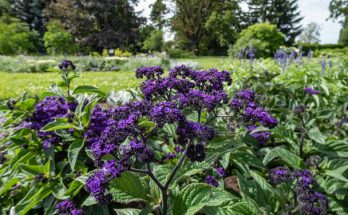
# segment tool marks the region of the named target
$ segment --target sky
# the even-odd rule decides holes
[[[331,20],[326,20],[329,16],[329,10],[328,8],[330,0],[299,0],[299,9],[301,12],[301,14],[304,18],[301,25],[306,26],[309,22],[314,22],[318,24],[322,27],[321,34],[321,43],[324,44],[333,43],[337,43],[339,35],[339,32],[341,28],[340,24]],[[136,9],[139,11],[143,11],[142,15],[148,18],[151,10],[150,5],[156,0],[140,0],[139,4]],[[168,33],[166,37],[171,37]]]

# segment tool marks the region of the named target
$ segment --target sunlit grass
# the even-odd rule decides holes
[[[38,94],[41,92],[45,91],[53,84],[57,83],[60,79],[60,75],[57,73],[12,73],[0,72],[0,98],[5,99],[15,97],[24,93],[22,92],[28,91],[32,94]],[[117,72],[90,72],[82,73],[80,78],[78,78],[73,81],[73,85],[92,85],[97,87],[106,92],[116,91],[123,89],[129,89],[137,87],[140,82],[140,80],[135,79],[133,71],[121,71]]]
[[[57,83],[60,79],[60,75],[57,73],[7,73],[5,70],[0,73],[0,99],[5,99],[17,97],[27,91],[34,95],[38,94],[45,91],[53,84]],[[108,93],[112,91],[116,91],[124,89],[129,89],[137,87],[141,80],[137,80],[134,75],[134,71],[130,71],[107,72],[89,72],[81,73],[81,77],[74,80],[73,85],[93,85]],[[196,57],[198,58],[182,59],[177,59],[177,61],[182,62],[188,61],[197,62],[202,69],[214,68],[227,69],[222,67],[227,65],[230,61],[228,57]]]

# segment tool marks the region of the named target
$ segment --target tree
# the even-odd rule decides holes
[[[302,26],[298,24],[301,22],[303,18],[298,10],[298,0],[249,0],[250,18],[250,22],[253,23],[264,22],[268,22],[276,25],[279,30],[286,36],[286,41],[287,45],[292,45],[298,35],[300,35],[302,31]]]
[[[338,43],[343,45],[348,46],[348,25],[346,25],[346,26],[342,28],[340,32],[339,39]]]
[[[230,44],[234,44],[237,38],[239,33],[243,27],[241,22],[242,13],[237,1],[231,1],[225,3],[224,7],[218,9],[211,14],[205,24],[205,27],[212,40],[216,41],[220,47],[225,47],[227,48]]]
[[[312,22],[305,27],[305,28],[299,37],[299,39],[298,41],[302,43],[320,43],[320,36],[321,26],[316,23]]]
[[[151,5],[152,11],[151,9],[150,18],[151,20],[154,24],[160,30],[162,30],[165,25],[166,21],[165,17],[164,17],[169,11],[169,10],[163,0],[156,0],[154,4]]]
[[[47,19],[47,18],[43,13],[43,11],[45,7],[48,0],[8,0],[8,1],[10,5],[9,10],[9,14],[18,18],[22,21],[27,23],[32,31],[33,30],[34,30],[38,32],[40,37],[40,46],[41,52],[44,52],[43,41],[43,37],[45,30],[45,26],[44,24]]]
[[[272,56],[279,47],[284,44],[284,35],[278,31],[277,27],[268,23],[261,23],[250,26],[242,31],[239,38],[235,44],[229,52],[233,56],[237,56],[238,51],[248,49],[251,45],[254,49],[257,57],[268,57]]]
[[[209,24],[219,22],[219,20],[226,19],[227,21],[221,26],[216,27],[220,33],[222,29],[227,26],[226,32],[234,28],[232,27],[233,23],[227,23],[235,18],[230,16],[232,14],[222,15],[230,10],[231,12],[231,5],[237,5],[237,1],[233,0],[193,0],[189,1],[185,0],[175,0],[175,4],[176,6],[174,15],[171,21],[171,26],[172,30],[176,33],[176,40],[181,42],[185,47],[187,47],[196,54],[199,54],[200,49],[200,45],[203,39],[207,40],[209,43],[211,39],[216,39],[216,36],[212,31],[208,29],[214,27],[214,24]],[[216,40],[224,41],[227,37],[223,37]],[[209,23],[206,22],[210,19]],[[213,18],[209,18],[213,15]]]
[[[66,31],[58,20],[52,20],[48,23],[47,28],[47,30],[44,35],[44,44],[48,54],[53,54],[51,55],[60,54],[72,54],[76,53],[77,49],[77,47],[74,41],[74,39],[70,32]]]
[[[330,18],[335,19],[343,18],[344,19],[340,21],[345,23],[348,17],[348,0],[331,0],[329,7],[330,13]]]
[[[143,48],[144,50],[152,52],[153,51],[161,51],[164,43],[163,40],[163,32],[160,30],[154,30],[149,34],[151,35],[147,38],[146,39],[143,44]]]
[[[31,31],[27,23],[22,22],[18,19],[12,17],[2,16],[0,22],[0,55],[5,55],[26,54],[31,53],[36,51],[36,48],[33,42],[38,35],[35,31]]]
[[[138,17],[139,14],[135,12],[134,5],[138,0],[129,1],[127,0],[91,0],[87,1],[83,0],[57,0],[56,2],[52,2],[46,12],[48,14],[53,18],[59,19],[66,29],[68,29],[82,46],[86,46],[101,52],[103,49],[118,48],[124,49],[134,47],[138,39],[138,31],[141,24],[145,22],[145,18]]]
[[[342,28],[340,32],[339,41],[337,41],[341,44],[348,45],[348,0],[331,0],[329,7],[330,13],[330,18],[335,20],[338,19],[339,19],[341,24],[342,24]]]

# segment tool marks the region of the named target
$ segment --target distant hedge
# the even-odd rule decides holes
[[[298,47],[302,47],[302,51],[306,53],[310,50],[314,51],[318,51],[326,49],[341,49],[345,47],[344,45],[336,44],[298,44]]]

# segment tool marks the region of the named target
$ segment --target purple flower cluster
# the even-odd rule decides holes
[[[293,176],[292,172],[286,167],[278,167],[271,169],[269,172],[268,177],[271,183],[276,185],[280,184],[284,182],[290,182],[288,181],[292,180]]]
[[[75,70],[76,68],[72,61],[68,60],[64,60],[59,64],[58,68],[59,66],[59,69],[63,70],[67,70],[70,69]]]
[[[164,72],[163,68],[159,66],[154,66],[152,67],[146,67],[138,68],[136,71],[136,78],[142,79],[144,76],[148,79],[154,79],[160,77]]]
[[[214,176],[210,176],[210,175],[205,178],[205,183],[206,183],[214,187],[218,187],[219,185],[218,181],[216,180]]]
[[[69,105],[63,97],[50,96],[45,98],[40,102],[36,104],[35,109],[31,117],[26,118],[25,123],[27,127],[37,130],[38,136],[43,142],[43,149],[47,149],[54,145],[58,144],[62,140],[59,136],[53,132],[44,132],[40,131],[45,125],[49,123],[54,121],[55,119],[64,117],[68,114],[69,110]]]
[[[267,111],[262,108],[257,106],[254,101],[255,97],[255,93],[253,91],[246,89],[248,90],[243,90],[237,93],[237,95],[232,99],[231,106],[233,110],[237,113],[241,113],[242,112],[243,117],[246,122],[254,122],[252,123],[258,122],[267,127],[271,128],[275,127],[278,123],[278,121],[270,115]]]
[[[204,124],[186,121],[180,121],[177,128],[178,142],[179,145],[184,145],[190,141],[191,139],[191,141],[196,138],[201,141],[206,141],[214,139],[215,133],[214,129]]]
[[[173,123],[177,122],[182,121],[184,120],[184,116],[180,110],[178,109],[176,104],[171,102],[160,102],[153,107],[149,114],[151,121],[155,122],[158,126],[160,128],[161,128],[167,123]]]
[[[315,215],[319,215],[326,214],[327,208],[328,210],[328,205],[329,203],[327,197],[323,194],[312,190],[312,186],[314,186],[316,182],[315,181],[314,177],[310,171],[308,170],[300,170],[295,172],[295,175],[297,179],[296,192],[297,192],[299,201],[300,209],[303,214],[310,215],[314,214]]]
[[[304,91],[308,94],[311,95],[315,95],[320,94],[320,91],[318,90],[316,90],[310,87],[306,87],[305,89],[304,87]]]
[[[277,119],[273,118],[267,111],[260,107],[258,107],[253,103],[249,103],[249,105],[245,110],[244,114],[244,118],[246,121],[250,121],[255,123],[258,122],[265,126],[269,128],[274,128],[278,123]]]
[[[294,172],[290,171],[287,167],[277,167],[269,171],[268,177],[271,183],[276,185],[280,184],[284,182],[290,182],[294,179],[296,179],[296,193],[298,197],[299,204],[301,213],[308,215],[319,215],[326,214],[328,207],[329,203],[327,197],[323,194],[315,191],[311,188],[316,184],[313,174],[308,170],[298,170]]]
[[[329,206],[329,202],[326,196],[321,193],[310,190],[307,190],[299,193],[299,204],[301,213],[307,215],[321,215],[326,214],[327,210]]]
[[[146,99],[149,100],[157,96],[167,101],[178,100],[180,105],[184,107],[193,106],[197,109],[205,108],[212,112],[219,104],[228,102],[228,95],[222,90],[225,82],[228,86],[233,82],[228,71],[219,71],[215,69],[204,71],[193,70],[185,66],[180,66],[171,69],[168,77],[163,78],[158,75],[144,75],[147,74],[160,74],[153,71],[153,69],[148,67],[140,68],[136,71],[136,76],[139,78],[146,76],[147,80],[142,83],[140,88]]]
[[[191,106],[197,109],[207,109],[208,111],[212,111],[218,106],[223,103],[223,104],[227,104],[228,102],[228,95],[223,91],[214,91],[210,93],[206,93],[202,91],[193,89],[188,92],[189,93],[183,94],[185,93],[178,94],[178,97],[179,103],[182,107],[186,107]]]
[[[84,214],[82,210],[81,209],[77,209],[74,204],[70,200],[66,199],[56,204],[56,207],[58,214],[63,215],[82,215]]]
[[[219,176],[223,178],[224,177],[226,176],[226,173],[223,167],[218,167],[217,169],[216,167],[216,172]]]
[[[267,131],[262,131],[252,132],[258,128],[258,126],[254,125],[252,125],[247,127],[250,137],[251,136],[257,140],[261,145],[266,145],[266,144],[271,137],[271,132]]]

